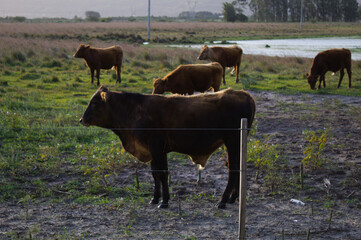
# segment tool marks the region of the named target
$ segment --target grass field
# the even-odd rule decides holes
[[[0,161],[0,202],[20,204],[41,201],[51,202],[100,203],[107,201],[116,201],[120,194],[126,203],[133,201],[143,202],[148,200],[149,196],[137,190],[135,184],[125,188],[114,183],[118,173],[124,166],[140,165],[135,159],[124,151],[115,135],[98,128],[83,128],[78,121],[97,86],[91,85],[89,71],[83,61],[72,57],[79,44],[86,43],[100,47],[119,45],[123,48],[124,54],[121,84],[115,84],[115,70],[101,71],[101,83],[113,90],[146,93],[152,93],[153,78],[164,76],[180,64],[197,63],[198,50],[170,48],[165,44],[176,42],[194,42],[201,43],[205,41],[294,37],[353,36],[361,34],[361,29],[357,23],[307,24],[300,30],[298,24],[234,23],[156,23],[152,25],[154,43],[147,45],[137,44],[146,38],[146,23],[138,23],[25,24],[8,24],[0,23]],[[338,76],[326,75],[327,88],[316,91],[310,90],[304,75],[310,68],[312,59],[270,57],[246,55],[242,58],[240,83],[235,84],[235,78],[227,70],[226,79],[227,85],[221,88],[245,89],[257,92],[270,91],[288,95],[308,94],[312,96],[321,95],[361,96],[361,61],[352,61],[353,83],[351,90],[347,88],[347,74],[340,89],[336,89]],[[143,184],[144,192],[151,192],[152,184]],[[182,155],[173,154],[182,161],[188,161]],[[61,184],[54,184],[54,178],[62,178]],[[15,236],[15,233],[7,232],[7,236]]]

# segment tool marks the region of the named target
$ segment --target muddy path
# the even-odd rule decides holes
[[[307,144],[304,132],[311,131],[326,130],[330,133],[324,153],[328,165],[313,171],[305,169],[304,190],[299,189],[299,184],[293,184],[271,191],[262,172],[258,172],[253,164],[249,164],[247,177],[248,181],[247,214],[246,227],[247,239],[282,239],[282,231],[285,239],[306,239],[307,231],[310,231],[311,239],[361,239],[361,98],[353,97],[314,95],[284,95],[267,92],[252,92],[257,102],[257,130],[253,138],[261,140],[268,138],[270,143],[278,146],[280,153],[287,161],[287,165],[280,174],[293,183],[300,172],[300,163],[304,156],[303,152]],[[186,159],[178,159],[176,155],[170,155],[171,187],[172,198],[169,209],[161,210],[149,204],[153,182],[147,165],[133,164],[122,170],[113,181],[124,186],[124,191],[114,198],[104,200],[96,204],[87,204],[71,201],[58,201],[45,198],[25,203],[0,203],[0,239],[236,239],[238,235],[238,203],[227,205],[227,209],[221,210],[214,207],[219,199],[227,181],[227,171],[224,165],[225,157],[224,150],[218,150],[210,159],[202,174],[201,183],[197,182],[198,178],[196,166]],[[133,202],[126,199],[125,194],[127,186],[134,185],[135,168],[138,172],[142,193],[129,197],[138,200]],[[303,201],[305,205],[292,204],[289,199],[297,199]],[[324,179],[331,181],[331,188],[327,191],[324,186]],[[61,176],[49,181],[59,185],[63,181]],[[84,176],[75,176],[75,180],[83,181]]]

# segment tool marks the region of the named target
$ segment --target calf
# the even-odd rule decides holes
[[[228,89],[212,94],[203,94],[192,96],[170,95],[145,95],[136,93],[118,92],[113,92],[102,86],[95,93],[91,99],[88,106],[80,120],[85,127],[93,125],[109,129],[119,136],[125,150],[142,162],[150,162],[153,177],[155,182],[154,194],[151,204],[158,204],[162,195],[162,201],[159,208],[167,208],[170,196],[168,185],[168,171],[167,152],[177,152],[189,155],[194,163],[199,164],[204,167],[211,154],[223,144],[227,147],[228,184],[217,207],[225,208],[227,202],[234,202],[238,196],[239,190],[240,148],[240,124],[241,118],[248,118],[248,128],[251,128],[255,113],[256,106],[253,98],[248,92]]]
[[[206,45],[204,45],[198,57],[199,60],[206,60],[208,59],[212,61],[212,62],[216,62],[220,63],[223,68],[223,84],[226,84],[225,79],[225,68],[228,67],[233,67],[232,73],[236,70],[236,83],[240,82],[239,81],[239,69],[241,62],[242,53],[243,53],[242,49],[240,48],[236,45],[234,45],[230,47],[209,47]]]
[[[211,63],[209,64],[198,64],[182,65],[178,66],[175,70],[170,73],[163,78],[159,78],[154,80],[153,87],[153,94],[161,94],[168,91],[173,93],[184,94],[189,93],[187,94],[192,95],[195,91],[204,92],[212,88],[215,93],[219,90],[223,73],[223,67],[218,63]]]
[[[122,49],[118,46],[114,46],[107,48],[93,48],[88,45],[84,46],[86,45],[81,44],[78,48],[74,56],[74,57],[79,58],[84,58],[86,63],[89,68],[91,72],[91,82],[93,85],[94,79],[94,72],[96,69],[97,85],[101,84],[99,81],[100,73],[100,69],[110,69],[113,67],[115,67],[117,73],[116,82],[121,82],[121,70],[123,55]]]
[[[337,88],[339,88],[344,75],[344,69],[346,68],[348,74],[349,80],[349,84],[347,85],[351,88],[351,54],[350,50],[342,48],[344,49],[332,49],[323,51],[317,54],[313,61],[310,71],[310,74],[306,73],[307,79],[311,89],[315,89],[315,87],[318,77],[320,77],[319,80],[318,90],[321,86],[321,82],[323,82],[323,87],[326,87],[325,80],[325,75],[327,71],[335,72],[340,71],[339,81]]]

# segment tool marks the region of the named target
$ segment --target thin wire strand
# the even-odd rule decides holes
[[[146,131],[233,131],[246,130],[250,131],[252,129],[250,128],[103,128],[106,129],[110,130],[127,131],[137,131],[141,130]],[[73,129],[84,130],[77,127],[31,127],[27,128],[21,127],[17,127],[13,128],[0,128],[1,129],[12,130],[10,129],[17,130],[28,130],[45,129],[43,130],[50,129],[50,130],[57,129]]]

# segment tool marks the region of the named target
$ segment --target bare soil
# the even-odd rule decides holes
[[[328,164],[320,169],[312,171],[305,170],[304,189],[300,189],[298,184],[294,184],[287,188],[281,188],[273,192],[265,184],[262,174],[255,181],[256,169],[249,164],[247,176],[248,180],[247,219],[246,223],[247,239],[282,239],[282,231],[285,239],[305,239],[309,230],[311,239],[361,239],[361,97],[313,95],[284,95],[268,92],[253,92],[257,102],[257,132],[255,138],[262,139],[264,135],[270,135],[272,143],[280,146],[282,155],[286,157],[289,163],[286,172],[282,173],[292,181],[299,172],[300,161],[305,157],[303,153],[306,143],[303,132],[309,130],[329,129],[332,135],[329,139],[325,153]],[[219,210],[215,206],[225,187],[227,180],[227,170],[224,165],[225,157],[224,151],[220,150],[212,156],[202,174],[201,182],[197,183],[197,168],[189,160],[170,158],[171,180],[171,191],[173,195],[168,209],[161,209],[149,204],[153,183],[148,167],[140,164],[131,165],[123,169],[114,181],[126,187],[134,184],[135,167],[139,172],[140,183],[146,191],[143,196],[133,196],[145,201],[123,202],[121,192],[117,199],[99,204],[83,204],[72,201],[50,201],[46,198],[26,203],[10,203],[4,202],[0,204],[0,239],[238,239],[238,201],[234,204],[228,204],[226,210]],[[328,194],[323,184],[324,177],[331,181],[331,188]],[[63,179],[59,176],[48,182],[60,185]],[[297,199],[305,202],[304,206],[291,203],[290,199]],[[82,182],[84,176],[72,176]]]

